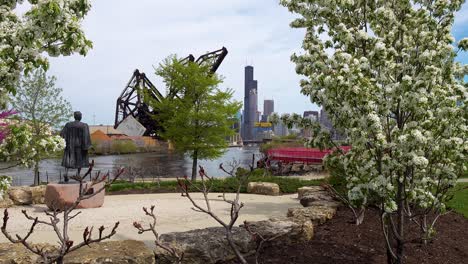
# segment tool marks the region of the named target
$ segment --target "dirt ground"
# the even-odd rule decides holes
[[[314,239],[310,242],[286,247],[265,247],[259,258],[260,263],[282,264],[287,263],[294,264],[308,263],[321,264],[335,263],[346,264],[386,263],[386,253],[380,226],[379,216],[376,210],[368,211],[364,223],[358,227],[354,225],[351,211],[346,208],[340,208],[333,219],[322,225],[316,227]],[[405,245],[406,264],[424,264],[428,263],[435,264],[451,263],[456,264],[468,263],[468,220],[461,215],[455,213],[451,213],[440,218],[436,225],[437,234],[434,240],[428,244],[412,243]],[[413,225],[407,225],[407,235],[414,238],[419,231]],[[254,258],[250,258],[248,263],[255,263]]]

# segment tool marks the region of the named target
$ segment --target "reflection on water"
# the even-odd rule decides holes
[[[112,171],[120,167],[125,167],[130,169],[126,176],[133,176],[149,178],[154,177],[173,177],[187,175],[191,175],[192,159],[183,155],[165,150],[156,152],[121,155],[97,156],[92,158],[95,162],[95,167],[94,171],[101,171],[103,172]],[[259,146],[246,146],[237,148],[228,148],[226,152],[222,157],[215,160],[200,160],[199,165],[203,165],[208,175],[217,177],[225,175],[218,169],[220,163],[226,164],[235,160],[240,162],[242,167],[248,167],[252,161],[252,155],[255,154],[255,160],[259,159]],[[57,182],[61,178],[64,173],[64,168],[60,166],[61,159],[47,159],[40,162],[41,181]],[[33,174],[32,170],[26,168],[16,167],[11,169],[0,171],[0,175],[5,175],[12,176],[13,180],[13,185],[29,185],[33,183]],[[70,171],[70,175],[76,172]]]

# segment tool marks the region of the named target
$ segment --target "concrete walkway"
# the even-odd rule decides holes
[[[168,193],[164,194],[120,195],[106,196],[104,206],[100,208],[83,209],[81,214],[72,220],[70,224],[70,238],[76,242],[82,242],[82,232],[86,226],[93,226],[96,233],[99,226],[112,227],[115,221],[119,221],[120,225],[113,240],[131,239],[144,241],[150,247],[154,246],[152,234],[146,233],[139,235],[133,226],[133,222],[150,223],[150,218],[145,215],[141,208],[155,205],[158,218],[157,229],[160,233],[183,231],[215,226],[220,226],[217,222],[205,214],[191,210],[192,206],[189,200],[176,193]],[[240,225],[245,220],[254,221],[267,219],[273,217],[285,216],[289,207],[302,207],[297,200],[297,194],[278,196],[268,196],[248,194],[241,194],[240,199],[245,205],[236,224]],[[38,216],[40,220],[48,220],[47,216],[42,212],[46,209],[46,205],[35,205],[31,206],[19,206],[8,209],[10,216],[7,229],[10,233],[25,235],[30,228],[31,222],[22,215],[21,210],[25,210],[32,216]],[[46,242],[55,244],[57,240],[51,227],[38,224],[29,240],[33,242]],[[226,220],[229,219],[229,205],[221,200],[218,193],[210,194],[212,209]],[[195,201],[204,202],[200,193],[194,193]],[[6,238],[0,233],[0,242],[7,242]],[[227,197],[234,197],[231,193]]]

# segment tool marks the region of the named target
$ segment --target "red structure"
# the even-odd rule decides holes
[[[274,160],[284,162],[298,162],[311,163],[322,164],[324,157],[333,151],[332,149],[321,150],[316,148],[311,148],[289,147],[279,148],[271,149],[267,151],[268,160]],[[345,152],[349,151],[350,146],[342,146],[341,149]]]

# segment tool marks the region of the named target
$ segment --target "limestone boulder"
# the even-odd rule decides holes
[[[309,172],[313,170],[313,169],[310,165],[306,164],[304,164],[302,170],[305,172]]]
[[[14,205],[13,201],[10,199],[8,194],[6,194],[2,197],[4,198],[0,198],[0,208],[8,208]]]
[[[308,207],[316,205],[329,205],[335,207],[337,207],[340,203],[336,202],[334,198],[331,196],[329,192],[325,191],[318,191],[314,192],[306,192],[302,197],[300,200],[301,205],[305,206],[303,207]]]
[[[26,264],[37,263],[40,259],[38,256],[32,253],[28,250],[21,244],[4,243],[0,243],[0,264]],[[47,250],[53,247],[49,244],[40,244],[33,244],[40,248],[44,248]]]
[[[319,192],[326,192],[324,188],[320,186],[304,186],[306,187],[302,187],[298,188],[298,199],[303,199],[301,198],[307,194],[309,194]]]
[[[247,187],[247,192],[249,193],[267,195],[279,195],[280,191],[279,185],[275,183],[263,182],[250,182]]]
[[[30,189],[25,187],[14,187],[10,189],[9,188],[8,194],[10,198],[16,206],[17,205],[28,205],[32,204],[32,193]]]
[[[173,247],[180,253],[184,253],[184,263],[201,264],[206,264],[217,263],[230,260],[235,259],[235,254],[231,249],[225,237],[225,229],[222,227],[212,227],[208,228],[195,230],[184,232],[179,232],[164,234],[161,235],[161,241]],[[251,238],[250,234],[243,228],[239,227],[233,227],[233,236],[234,242],[242,254],[245,254],[251,252],[255,249],[255,245]],[[174,259],[165,251],[159,248],[156,248],[156,254],[158,259],[158,263],[165,264],[174,263]]]
[[[294,163],[291,168],[291,172],[301,172],[303,167],[303,164],[299,163]]]
[[[284,165],[282,168],[281,166],[281,171],[280,171],[282,175],[286,175],[290,173],[292,168],[292,165],[288,164]]]
[[[277,237],[270,243],[273,245],[290,245],[294,243],[301,242],[305,242],[310,241],[313,237],[313,231],[314,231],[312,222],[309,220],[297,220],[293,218],[279,217],[281,218],[272,218],[268,220],[251,222],[247,222],[249,229],[267,239]]]
[[[32,196],[32,203],[35,204],[43,204],[45,203],[45,199],[46,185],[39,185],[41,186],[37,186],[31,187],[29,188],[31,192]]]
[[[66,255],[64,263],[69,264],[106,264],[110,263],[115,264],[150,264],[155,263],[154,254],[142,241],[128,240],[124,240],[120,241],[109,241],[91,244],[90,247],[83,247],[78,250]]]
[[[325,206],[311,206],[313,207],[297,208],[289,208],[288,211],[287,216],[293,218],[297,221],[303,221],[310,220],[314,224],[322,224],[328,220],[330,220],[335,214],[337,209],[335,207]]]

